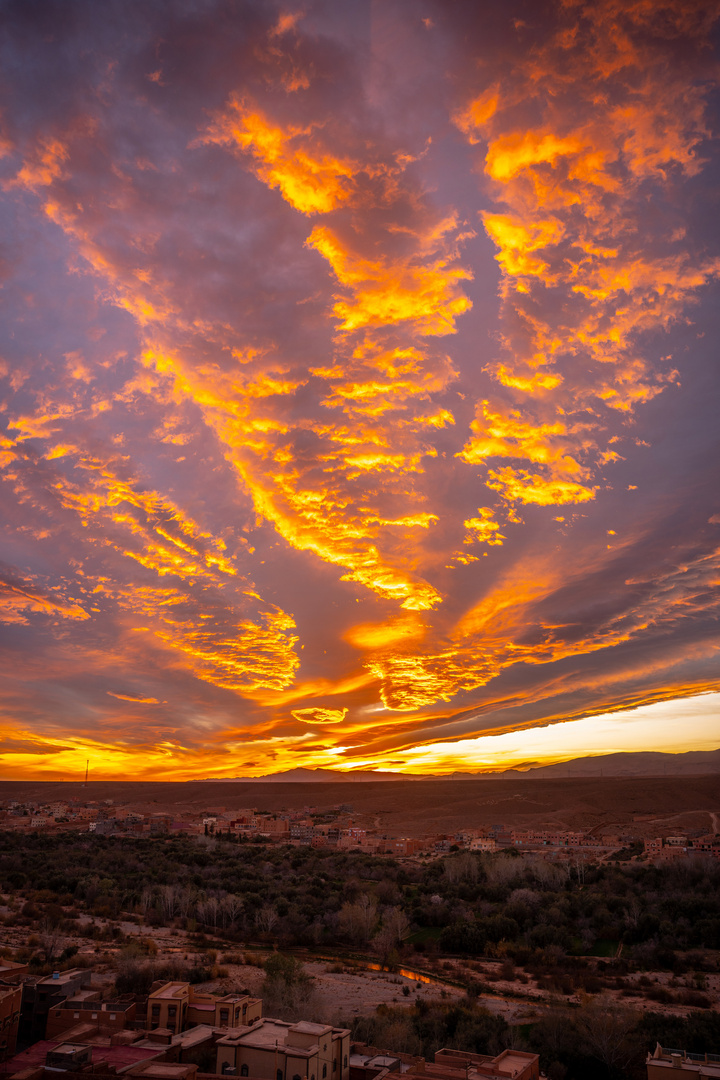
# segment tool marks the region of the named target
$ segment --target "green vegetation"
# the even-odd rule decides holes
[[[684,860],[661,867],[643,864],[583,865],[582,870],[507,855],[482,856],[465,851],[414,866],[364,854],[301,847],[242,845],[219,839],[104,837],[73,833],[56,836],[0,834],[0,881],[20,902],[4,923],[72,930],[122,937],[116,922],[123,912],[142,918],[147,926],[169,925],[237,941],[324,948],[362,948],[387,958],[410,945],[430,958],[438,949],[446,954],[509,959],[530,969],[551,969],[561,962],[579,971],[586,956],[613,956],[622,942],[622,959],[614,966],[617,974],[630,969],[682,971],[688,967],[687,950],[720,949],[720,863],[713,860]],[[37,962],[58,960],[47,932],[44,952],[39,950]],[[110,919],[111,929],[92,927],[95,919]]]
[[[645,1080],[645,1058],[658,1042],[696,1052],[720,1052],[720,1015],[712,1011],[690,1013],[686,1018],[662,1016],[652,1013],[641,1015],[626,1010],[600,1009],[591,1003],[571,1014],[557,1010],[548,1011],[537,1021],[512,1028],[480,1005],[469,999],[457,1004],[418,1001],[413,1008],[380,1006],[372,1016],[356,1018],[350,1022],[354,1038],[377,1047],[430,1058],[442,1047],[494,1055],[509,1046],[539,1053],[541,1068],[551,1080],[602,1080],[625,1077],[635,1080]]]

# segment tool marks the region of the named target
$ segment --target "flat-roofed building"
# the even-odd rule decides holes
[[[720,1055],[709,1054],[687,1053],[683,1051],[664,1048],[658,1043],[653,1053],[648,1055],[646,1060],[647,1080],[704,1080],[720,1080]]]
[[[216,1070],[219,1074],[261,1078],[259,1080],[349,1080],[350,1030],[303,1021],[294,1024],[271,1018],[264,1018],[248,1029],[230,1033],[218,1041]]]
[[[19,986],[0,986],[0,1055],[3,1060],[15,1053],[22,998],[22,990]]]
[[[0,982],[4,983],[17,984],[21,982],[24,976],[28,975],[29,969],[27,964],[16,963],[3,959],[0,963]]]
[[[445,1048],[436,1052],[433,1063],[427,1063],[417,1071],[433,1080],[461,1080],[465,1077],[469,1080],[489,1080],[496,1077],[501,1080],[540,1080],[539,1056],[528,1052],[508,1049],[495,1056],[485,1055]]]
[[[150,993],[148,997],[147,1016],[147,1026],[150,1031],[160,1028],[175,1032],[184,1031],[190,995],[190,985],[185,982],[168,982]]]
[[[56,971],[50,976],[39,979],[35,978],[27,979],[23,982],[20,1027],[20,1042],[32,1043],[45,1038],[47,1018],[50,1010],[64,1000],[74,997],[84,990],[90,990],[92,975],[91,970],[74,968],[62,972]],[[91,991],[98,999],[101,993]]]
[[[83,1023],[95,1024],[104,1035],[124,1030],[134,1022],[136,1014],[136,1002],[105,1002],[74,998],[52,1007],[48,1014],[46,1028],[46,1038],[51,1039],[59,1037],[78,1024]]]
[[[248,1026],[262,1017],[262,999],[249,996],[231,994],[220,996],[199,993],[187,982],[168,982],[150,993],[147,1008],[147,1025],[150,1030],[163,1028],[175,1033],[183,1031],[190,1027],[201,1024],[224,1028]]]
[[[496,839],[489,837],[480,837],[470,840],[469,847],[471,851],[494,852],[497,847]]]
[[[221,996],[197,993],[191,986],[187,1014],[186,1027],[204,1024],[221,1028],[230,1028],[250,1025],[262,1018],[262,999],[244,995],[229,994]]]
[[[382,1080],[391,1073],[398,1073],[402,1071],[403,1063],[401,1058],[386,1054],[364,1054],[353,1052],[350,1056],[350,1080]]]
[[[96,1026],[79,1024],[68,1032],[65,1040],[40,1040],[7,1062],[6,1075],[13,1076],[21,1070],[41,1070],[46,1066],[54,1070],[61,1069],[71,1072],[86,1072],[119,1074],[140,1063],[164,1057],[164,1047],[144,1048],[128,1042],[114,1042],[129,1032],[110,1037],[100,1037]],[[56,1070],[52,1075],[59,1076]]]

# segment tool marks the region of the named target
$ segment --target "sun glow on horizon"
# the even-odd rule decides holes
[[[710,751],[720,747],[720,693],[710,693],[695,697],[656,703],[632,709],[542,726],[444,743],[438,742],[426,747],[412,747],[397,753],[393,757],[404,759],[405,764],[393,766],[390,771],[415,773],[428,771],[434,773],[482,770],[497,771],[560,763],[579,757],[594,757],[606,754],[640,752],[648,749],[668,753],[682,753],[688,751]]]

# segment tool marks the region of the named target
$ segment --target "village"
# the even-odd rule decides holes
[[[596,829],[589,831],[510,827],[496,824],[419,837],[389,835],[372,815],[355,813],[352,804],[342,803],[328,809],[309,805],[293,810],[228,809],[223,806],[210,807],[199,813],[148,812],[107,799],[91,800],[76,796],[64,800],[47,803],[6,799],[0,803],[0,830],[17,831],[42,829],[50,832],[85,831],[98,835],[200,836],[208,835],[244,843],[281,844],[362,852],[398,858],[432,856],[462,850],[490,853],[510,849],[522,854],[544,854],[553,858],[609,859],[620,853],[627,858],[667,861],[699,854],[720,858],[720,834],[697,828],[682,834],[647,835],[647,827],[634,833],[615,834]]]
[[[541,1069],[554,1080],[563,1060],[590,1061],[599,1016],[629,1027],[636,1079],[649,1052],[655,1080],[678,1060],[664,1046],[680,1047],[680,1068],[699,1072],[689,1053],[703,1053],[703,1076],[715,1077],[711,1042],[700,1025],[714,1022],[720,999],[715,892],[719,845],[703,823],[708,811],[666,816],[634,799],[629,810],[603,812],[594,824],[585,811],[532,814],[532,799],[482,787],[461,828],[445,817],[445,832],[407,835],[397,827],[391,793],[352,792],[353,802],[338,802],[320,792],[196,792],[159,806],[154,793],[96,787],[61,793],[7,791],[0,807],[0,1024],[0,1073],[15,1080],[52,1080],[58,1071],[180,1080],[239,1075],[262,1080],[375,1080],[393,1072],[444,1080],[537,1080]],[[569,1033],[558,1049],[557,1024]]]

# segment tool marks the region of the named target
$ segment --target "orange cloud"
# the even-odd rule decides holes
[[[394,619],[387,623],[375,624],[360,624],[353,627],[344,634],[346,640],[360,649],[369,650],[383,649],[389,646],[394,646],[398,643],[424,637],[426,627],[418,617],[409,617]]]
[[[649,246],[641,223],[647,207],[648,183],[661,187],[673,176],[692,175],[699,170],[697,147],[706,132],[703,86],[691,83],[682,67],[669,67],[664,44],[642,35],[648,16],[645,4],[598,3],[563,7],[558,30],[502,78],[458,110],[454,122],[473,145],[485,144],[484,170],[498,210],[482,212],[484,228],[496,247],[501,276],[502,357],[487,369],[512,396],[514,406],[480,404],[462,458],[472,465],[498,458],[524,458],[542,469],[530,472],[506,466],[488,468],[488,486],[509,503],[552,505],[594,499],[599,468],[619,458],[601,445],[618,427],[610,415],[627,416],[678,377],[674,370],[658,370],[639,352],[643,333],[668,327],[720,269],[720,260],[698,259],[655,235]],[[683,4],[666,4],[667,36],[706,33],[708,20],[688,21]],[[519,109],[535,110],[528,126],[517,123]]]
[[[245,100],[233,99],[223,114],[217,118],[203,140],[225,146],[236,146],[253,159],[256,176],[271,188],[279,190],[285,200],[303,214],[324,214],[349,201],[353,194],[352,180],[358,171],[358,164],[349,159],[341,159],[325,151],[313,126],[301,127],[293,126],[283,127],[270,121],[263,112]]]
[[[13,583],[0,581],[0,611],[3,623],[19,625],[28,625],[30,614],[40,614],[55,619],[85,620],[91,617],[81,604],[73,598],[43,592],[32,583]]]
[[[389,326],[409,321],[419,333],[425,335],[443,335],[455,332],[455,318],[472,308],[471,300],[458,289],[458,282],[473,277],[468,270],[456,265],[446,256],[435,260],[429,264],[412,259],[375,261],[362,258],[342,245],[338,238],[327,227],[315,226],[308,239],[308,245],[315,248],[330,264],[339,282],[350,289],[350,297],[339,297],[332,308],[342,330],[355,331],[372,326]]]
[[[494,513],[492,509],[487,507],[480,507],[478,511],[478,517],[466,519],[463,524],[469,531],[465,539],[466,543],[478,542],[487,544],[491,546],[499,546],[508,538],[500,532],[500,525],[494,519]]]
[[[306,708],[292,711],[292,716],[296,719],[304,723],[315,725],[316,724],[337,724],[342,722],[347,714],[347,709]]]
[[[548,479],[541,475],[507,467],[488,471],[487,487],[497,491],[508,501],[517,501],[523,504],[531,504],[546,506],[585,502],[595,498],[595,490],[576,482],[556,479]]]
[[[5,182],[3,186],[8,189],[16,186],[34,191],[50,185],[61,176],[69,156],[67,147],[60,140],[46,137],[40,140],[35,150],[23,164],[14,179]]]
[[[111,691],[106,691],[107,694],[119,700],[127,701],[140,704],[150,704],[154,705],[161,704],[168,704],[165,702],[160,703],[159,699],[152,697],[141,697],[130,695],[119,694]]]

